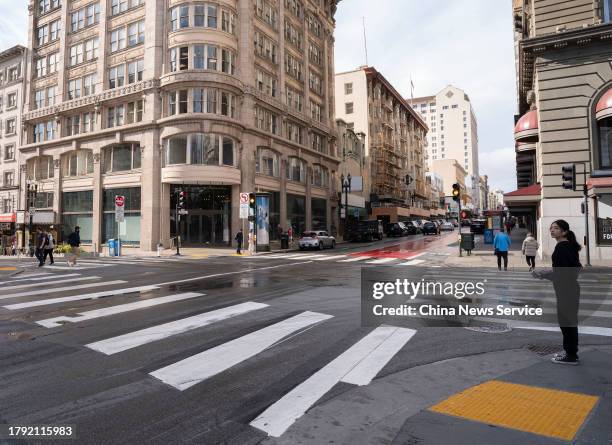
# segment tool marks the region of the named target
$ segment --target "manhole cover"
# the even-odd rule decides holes
[[[526,345],[525,348],[532,352],[536,353],[536,354],[544,356],[552,354],[558,352],[559,352],[563,349],[558,345]]]
[[[487,333],[504,333],[511,332],[513,328],[511,328],[506,325],[499,325],[495,326],[466,326],[465,329],[476,332]]]

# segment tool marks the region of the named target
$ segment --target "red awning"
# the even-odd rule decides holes
[[[596,116],[597,120],[603,119],[608,117],[612,117],[612,88],[611,88],[601,97],[596,106]]]
[[[515,141],[520,142],[537,142],[539,139],[539,131],[537,110],[531,110],[523,115],[519,120],[516,125],[514,131],[515,137]]]
[[[3,213],[1,214],[0,215],[0,223],[11,223],[16,222],[16,214],[14,213]]]
[[[520,188],[514,191],[504,194],[504,197],[531,196],[541,196],[541,184],[537,183],[526,187]]]

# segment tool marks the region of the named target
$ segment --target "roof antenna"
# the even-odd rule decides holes
[[[365,58],[366,66],[370,66],[368,64],[368,56],[367,47],[366,32],[365,21],[365,17],[362,17],[363,28],[364,44],[365,54]]]

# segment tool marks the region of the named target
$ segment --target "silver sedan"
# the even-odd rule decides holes
[[[322,250],[324,247],[335,248],[336,241],[334,237],[330,235],[325,231],[308,231],[303,233],[298,242],[299,248],[301,250],[307,249],[309,248]]]

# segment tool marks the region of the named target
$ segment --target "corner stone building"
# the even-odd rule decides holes
[[[107,240],[119,235],[125,244],[149,252],[160,242],[167,246],[176,234],[174,210],[179,189],[187,192],[187,215],[181,218],[180,233],[184,245],[229,245],[245,221],[239,219],[239,192],[270,192],[269,219],[273,240],[279,225],[297,234],[308,229],[330,230],[337,222],[337,194],[333,179],[339,164],[334,136],[333,37],[336,0],[248,0],[184,1],[104,0],[94,1],[50,0],[30,3],[28,81],[26,91],[21,152],[22,185],[29,181],[39,186],[35,213],[48,212],[64,238],[74,225],[80,225],[82,241],[101,252]],[[114,217],[114,197],[125,196],[125,222],[117,226]]]

